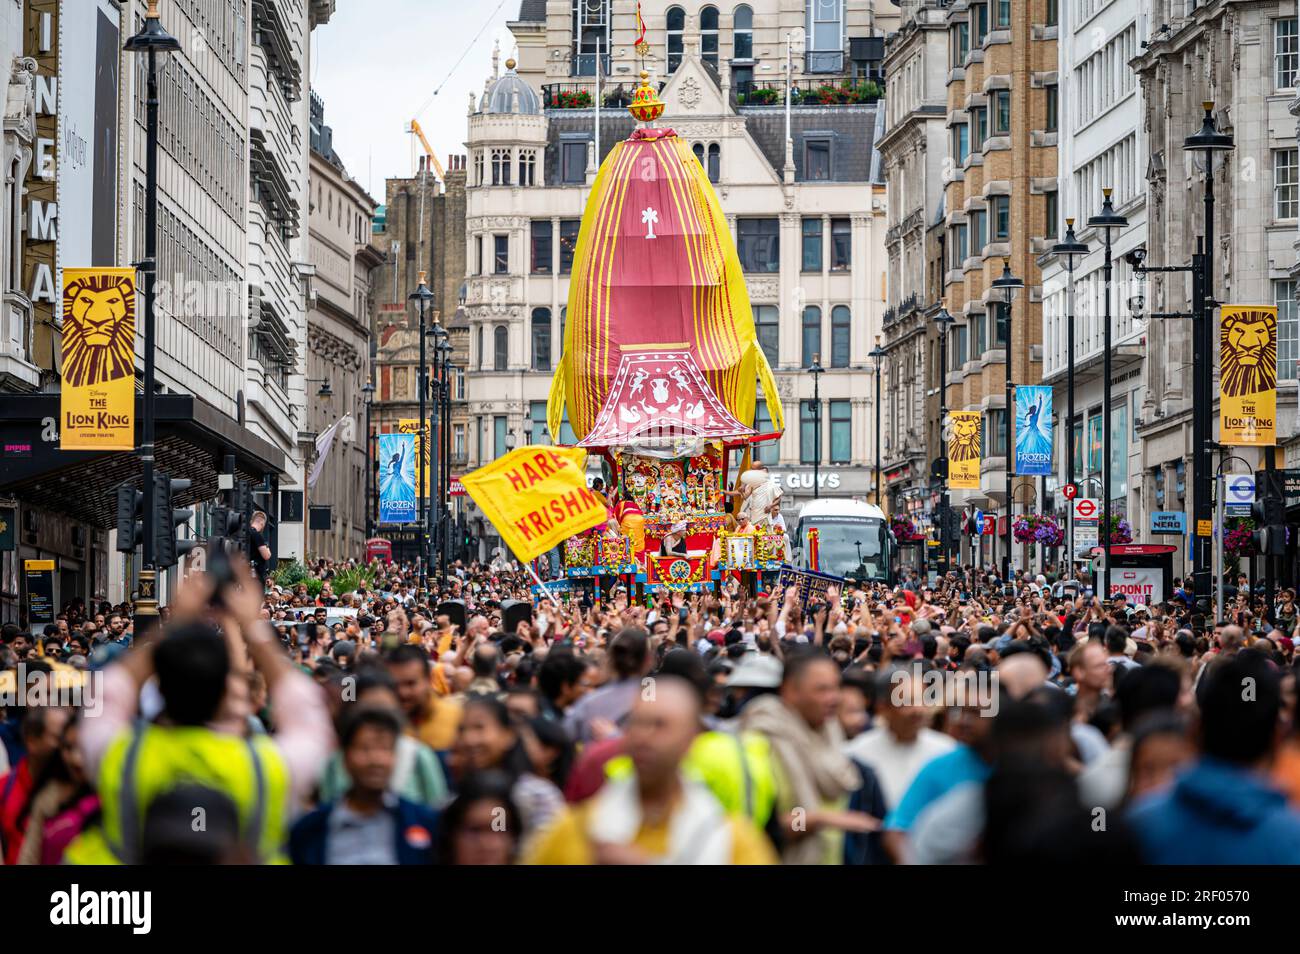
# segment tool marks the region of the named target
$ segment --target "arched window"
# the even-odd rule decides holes
[[[705,146],[701,143],[697,143],[693,145],[692,150],[697,160],[700,164],[702,168],[705,167]]]
[[[704,7],[700,13],[701,37],[701,59],[716,69],[719,64],[719,36],[718,32],[719,16],[717,8],[713,7]]]
[[[751,6],[742,4],[736,7],[733,16],[733,59],[753,59],[753,15]]]
[[[820,360],[821,348],[821,312],[819,306],[809,305],[804,308],[802,319],[802,365],[806,368],[811,366],[815,358]]]
[[[511,158],[509,149],[493,149],[492,154],[492,185],[511,185]]]
[[[494,330],[494,356],[493,371],[507,371],[508,357],[508,331],[505,325],[497,325]]]
[[[528,187],[535,185],[536,150],[521,150],[518,162],[518,185]]]
[[[531,319],[532,367],[536,371],[548,371],[552,370],[551,327],[551,314],[549,309],[544,307],[533,308]]]
[[[475,186],[481,186],[484,184],[484,152],[476,150],[474,154]]]
[[[832,310],[831,329],[832,333],[831,356],[831,368],[848,368],[850,364],[851,322],[851,315],[849,307],[844,305],[835,305]]]
[[[715,184],[719,182],[720,178],[720,147],[718,143],[709,144],[708,151],[708,156],[707,173],[710,182]]]
[[[683,34],[685,23],[685,11],[680,7],[675,6],[668,9],[666,15],[667,49],[667,69],[670,74],[680,65],[683,53]]]
[[[480,368],[487,368],[487,355],[485,347],[485,330],[484,326],[479,326],[478,331],[478,364]]]

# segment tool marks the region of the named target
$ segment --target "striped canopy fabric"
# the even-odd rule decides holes
[[[774,432],[783,431],[783,416],[773,374],[757,341],[747,289],[731,235],[716,195],[700,163],[671,129],[643,128],[615,146],[600,168],[580,228],[571,281],[563,355],[552,383],[548,407],[548,426],[556,442],[567,403],[569,422],[581,443],[592,431],[607,402],[625,353],[689,352],[708,387],[735,422],[753,422],[758,381],[762,386]]]

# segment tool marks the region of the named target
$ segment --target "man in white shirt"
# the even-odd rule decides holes
[[[957,744],[952,738],[926,727],[925,723],[934,715],[933,710],[924,704],[923,683],[919,675],[909,670],[897,669],[883,675],[884,682],[877,694],[877,719],[872,729],[856,737],[844,746],[845,753],[874,771],[881,785],[887,809],[894,808],[923,766],[933,759],[952,750]]]

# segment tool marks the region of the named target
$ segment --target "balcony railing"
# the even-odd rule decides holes
[[[566,83],[546,84],[541,87],[543,109],[592,109],[595,104],[595,84],[591,83]],[[622,83],[610,90],[607,80],[602,91],[602,108],[624,108],[631,102],[632,89]],[[658,83],[658,87],[661,92],[665,83]]]
[[[896,308],[887,308],[882,317],[882,327],[889,327],[896,321],[901,319],[919,308],[919,297],[914,293],[901,300]]]
[[[826,106],[871,104],[880,99],[884,93],[884,79],[857,80],[845,77],[831,79],[803,79],[794,81],[790,94],[792,106]],[[736,83],[734,89],[736,104],[740,106],[782,106],[786,96],[786,82],[779,81],[741,81]]]

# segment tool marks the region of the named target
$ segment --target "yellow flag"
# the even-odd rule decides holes
[[[1223,445],[1272,447],[1276,442],[1278,310],[1275,306],[1237,306],[1221,307],[1220,333],[1220,440]]]
[[[62,324],[61,335],[62,377],[60,396],[61,413],[59,433],[61,450],[131,450],[135,448],[134,408],[135,402],[135,268],[65,268],[63,272]]]
[[[950,413],[951,429],[948,444],[948,486],[952,489],[980,489],[981,429],[981,414],[977,411],[956,411]]]
[[[518,559],[528,561],[552,549],[565,539],[606,522],[608,515],[604,500],[588,488],[584,471],[587,452],[578,448],[530,445],[519,448],[460,479],[467,493],[476,502]]]

